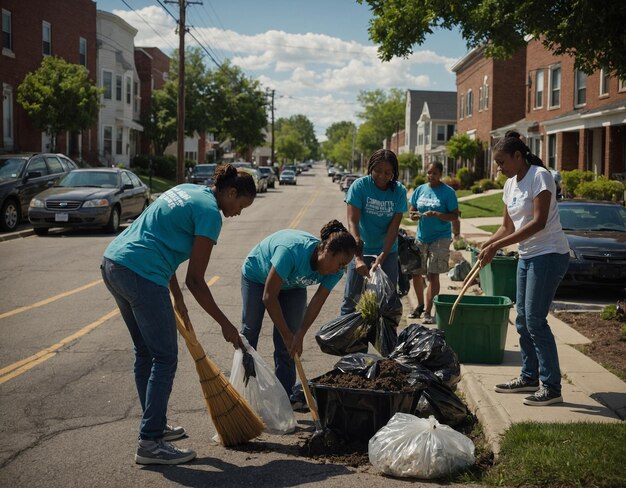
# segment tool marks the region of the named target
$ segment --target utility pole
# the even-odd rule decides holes
[[[349,167],[350,172],[353,172],[355,159],[355,143],[356,131],[356,127],[353,128],[352,141],[352,151],[351,155],[350,168]]]
[[[275,136],[274,113],[274,103],[275,91],[273,88],[271,91],[271,159],[270,157],[272,168],[275,163]],[[270,90],[267,88],[267,92],[269,95]]]
[[[177,3],[179,6],[179,20],[178,24],[179,44],[178,83],[177,132],[177,156],[176,183],[180,184],[184,182],[185,174],[184,144],[185,134],[185,42],[184,38],[186,31],[186,6],[190,4],[201,4],[201,2],[189,0],[165,0],[165,3]]]

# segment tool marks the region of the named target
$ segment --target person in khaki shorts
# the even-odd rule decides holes
[[[441,181],[444,166],[440,163],[436,162],[430,164],[427,169],[428,183],[417,187],[411,196],[410,215],[411,220],[417,221],[417,240],[422,256],[422,269],[413,276],[413,283],[418,301],[418,307],[410,314],[408,318],[419,318],[424,313],[423,324],[431,324],[435,322],[431,314],[434,297],[439,293],[440,287],[439,275],[448,271],[449,248],[452,238],[452,222],[458,221],[458,203],[455,191],[450,187]],[[426,275],[428,286],[424,303],[424,275]]]

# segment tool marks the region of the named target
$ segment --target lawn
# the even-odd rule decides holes
[[[176,185],[176,183],[170,180],[165,179],[158,177],[152,176],[152,184],[151,193],[161,193],[166,191]],[[149,176],[138,175],[141,180],[150,188]]]
[[[472,194],[471,190],[456,190],[456,194],[457,198],[459,198],[467,196],[472,195]]]
[[[503,215],[504,206],[501,193],[496,193],[486,196],[459,202],[459,210],[461,211],[461,219],[483,217],[499,217]]]
[[[482,230],[483,230],[492,234],[496,232],[500,227],[499,223],[498,225],[487,225],[477,226]]]

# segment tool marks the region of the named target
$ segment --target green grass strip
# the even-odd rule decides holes
[[[484,230],[492,234],[496,232],[500,227],[500,225],[482,225],[477,227],[481,229],[482,230]]]
[[[151,193],[160,193],[164,192],[168,190],[174,186],[176,186],[175,182],[163,178],[152,176],[152,186]],[[141,180],[149,187],[150,187],[149,177],[142,175],[138,175]]]
[[[479,197],[461,202],[459,202],[459,209],[462,215],[461,216],[462,219],[468,218],[487,217],[502,217],[504,206],[501,193],[494,193],[496,194],[487,195],[483,197]]]

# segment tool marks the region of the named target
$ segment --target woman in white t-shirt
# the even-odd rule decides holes
[[[555,340],[547,321],[548,312],[557,288],[567,269],[569,261],[569,246],[561,226],[556,199],[556,188],[553,176],[540,159],[531,153],[516,131],[508,131],[504,137],[495,144],[493,150],[495,163],[508,178],[504,188],[503,200],[505,204],[503,222],[498,230],[483,246],[478,258],[482,267],[490,263],[498,249],[519,242],[519,258],[517,272],[517,312],[516,327],[520,337],[520,347],[522,358],[522,369],[519,378],[495,386],[495,391],[502,393],[523,392],[535,392],[523,400],[526,405],[548,405],[562,402],[560,368]]]

